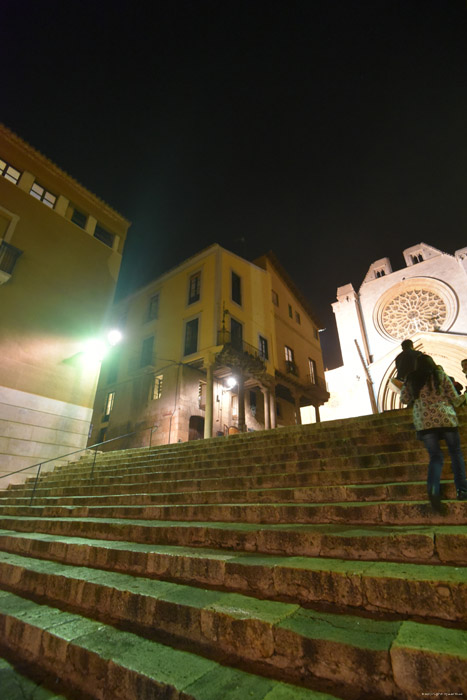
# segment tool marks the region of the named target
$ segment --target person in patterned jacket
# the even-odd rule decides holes
[[[423,354],[416,358],[415,370],[409,374],[401,390],[401,401],[406,404],[413,404],[413,420],[417,436],[424,443],[429,455],[427,482],[428,497],[434,509],[441,512],[441,504],[440,481],[444,459],[439,440],[444,439],[449,451],[458,500],[467,500],[467,483],[464,458],[461,449],[458,428],[458,420],[455,409],[466,402],[466,394],[458,395],[451,381],[442,369],[438,369],[434,361],[430,356]]]

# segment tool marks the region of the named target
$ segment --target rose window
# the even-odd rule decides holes
[[[385,331],[391,336],[398,339],[403,339],[411,336],[419,331],[433,331],[439,329],[446,320],[447,314],[446,303],[436,292],[420,288],[415,288],[401,293],[395,297],[384,306],[381,316],[381,321]]]

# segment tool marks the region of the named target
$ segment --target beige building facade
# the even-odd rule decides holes
[[[216,244],[196,255],[129,297],[114,305],[113,324],[122,331],[123,340],[104,364],[96,397],[91,444],[133,433],[117,446],[164,444],[267,428],[300,422],[300,406],[312,404],[317,412],[328,397],[324,383],[324,372],[318,331],[319,323],[312,310],[273,255],[269,254],[252,263],[224,249]]]
[[[0,476],[47,459],[84,447],[87,443],[100,362],[84,351],[86,340],[100,337],[104,333],[118,275],[129,222],[5,127],[0,125],[0,351],[2,359],[0,367]]]
[[[321,412],[324,420],[362,415],[401,407],[399,396],[391,390],[391,380],[396,376],[395,359],[401,350],[400,343],[407,338],[412,339],[416,348],[430,355],[456,380],[465,385],[460,363],[467,355],[467,248],[462,248],[451,255],[421,242],[403,251],[405,267],[393,272],[389,258],[378,259],[370,267],[358,292],[350,284],[337,288],[337,301],[333,304],[343,359],[343,366],[325,373],[331,399]]]

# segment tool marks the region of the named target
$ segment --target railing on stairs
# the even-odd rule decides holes
[[[91,471],[90,482],[93,478],[98,448],[109,443],[147,431],[149,431],[149,442],[148,447],[152,447],[152,437],[154,432],[158,429],[159,425],[155,425],[144,428],[103,441],[90,446],[79,449],[53,458],[48,459],[32,465],[27,466],[4,475],[0,476],[0,481],[16,474],[37,468],[37,471],[29,505],[31,507],[34,497],[42,467],[46,464],[64,459],[80,453],[94,450],[93,462]]]

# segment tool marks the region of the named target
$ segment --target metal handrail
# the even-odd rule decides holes
[[[144,428],[103,441],[90,446],[86,447],[52,458],[43,461],[14,471],[4,475],[0,476],[0,480],[37,467],[37,472],[29,505],[31,505],[33,501],[42,466],[45,464],[66,458],[76,454],[90,450],[94,450],[94,456],[90,479],[91,481],[93,479],[94,469],[97,455],[98,447],[123,438],[129,437],[138,433],[150,430],[149,443],[150,448],[152,445],[152,434],[158,429],[159,425],[155,425]]]

